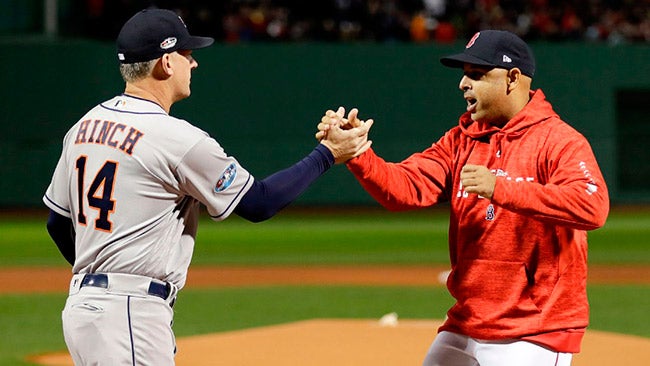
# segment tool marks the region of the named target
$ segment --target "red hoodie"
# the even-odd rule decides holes
[[[397,211],[426,207],[445,201],[450,201],[449,251],[452,270],[446,286],[456,301],[440,329],[488,340],[509,339],[523,339],[543,344],[559,352],[579,352],[583,333],[588,324],[589,310],[586,292],[587,258],[587,231],[599,228],[604,224],[610,208],[607,188],[589,143],[581,134],[560,119],[540,89],[531,93],[531,101],[501,129],[472,121],[469,113],[462,114],[458,126],[453,128],[428,149],[412,155],[400,163],[387,163],[371,150],[348,162],[347,166],[367,191],[386,208]],[[486,165],[497,177],[494,193],[491,200],[464,191],[460,182],[460,171],[465,164]]]

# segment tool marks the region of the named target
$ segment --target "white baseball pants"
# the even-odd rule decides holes
[[[175,338],[171,326],[173,318],[173,310],[168,300],[147,294],[147,287],[152,279],[146,277],[125,275],[110,275],[109,280],[109,289],[89,286],[80,288],[81,276],[76,274],[71,283],[69,296],[62,314],[64,339],[76,366],[115,366],[119,365],[140,366],[174,366]]]
[[[559,353],[530,342],[513,340],[509,341],[489,341],[479,340],[447,331],[443,331],[437,335],[424,360],[423,366],[571,366],[572,353]]]

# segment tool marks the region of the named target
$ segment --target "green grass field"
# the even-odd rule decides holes
[[[391,213],[381,210],[339,211],[327,210],[289,210],[264,223],[252,224],[235,217],[217,224],[205,219],[201,224],[193,261],[194,265],[374,264],[447,264],[446,232],[448,221],[445,211],[424,211],[409,213]],[[442,318],[453,301],[444,288],[435,287],[284,286],[254,287],[183,290],[177,303],[174,329],[178,337],[315,318],[378,318],[385,313],[395,311],[402,318]],[[25,355],[65,349],[60,326],[60,311],[67,296],[63,293],[50,294],[16,294],[0,296],[0,330],[4,336],[0,346],[0,365],[31,365],[23,360]],[[650,210],[613,210],[605,227],[590,233],[590,263],[625,265],[650,265]],[[592,329],[612,331],[650,337],[650,285],[589,285],[589,294],[592,310]],[[3,215],[0,221],[0,266],[66,266],[44,228],[45,213],[37,215],[32,214],[23,217]]]

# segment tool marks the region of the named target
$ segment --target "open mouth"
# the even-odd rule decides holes
[[[474,112],[476,109],[477,103],[477,99],[473,98],[465,98],[467,103],[467,105],[466,110],[469,112]]]

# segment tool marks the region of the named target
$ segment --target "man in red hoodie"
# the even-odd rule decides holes
[[[586,138],[560,119],[540,89],[530,90],[535,67],[533,54],[526,43],[513,33],[486,29],[475,34],[462,53],[440,59],[443,65],[464,70],[459,85],[468,106],[457,124],[428,149],[412,155],[399,163],[386,162],[371,149],[347,162],[347,166],[364,188],[383,206],[394,211],[423,208],[442,202],[450,202],[449,246],[451,269],[446,286],[456,300],[423,362],[425,366],[570,366],[573,353],[578,352],[588,322],[589,312],[586,290],[587,266],[587,231],[603,226],[609,211],[608,191],[597,162]],[[328,111],[319,125],[318,139],[332,140],[342,137],[338,129],[361,125],[356,108],[345,118],[341,107],[338,112]]]

